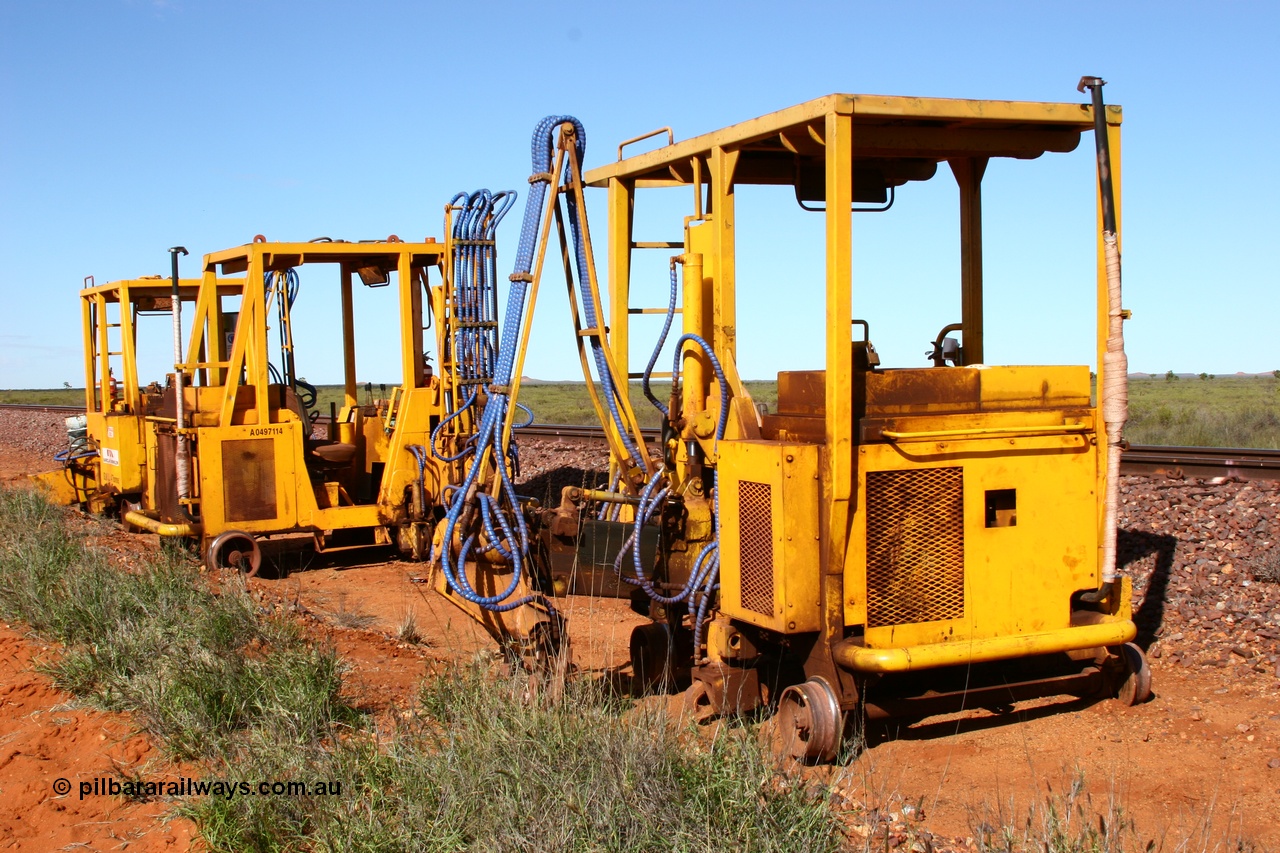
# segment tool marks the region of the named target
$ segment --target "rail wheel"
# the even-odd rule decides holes
[[[630,637],[629,648],[634,682],[637,690],[644,693],[657,692],[666,692],[674,680],[673,665],[673,645],[670,627],[664,623],[650,623],[635,627]]]
[[[526,679],[525,698],[527,702],[558,702],[563,698],[573,666],[570,641],[559,614],[552,614],[551,618],[539,621],[534,624],[525,638],[508,647],[509,656],[508,661],[518,671],[522,671]]]
[[[125,530],[130,533],[139,532],[141,529],[130,523],[126,518],[129,513],[141,510],[141,501],[134,502],[127,499],[122,499],[119,508],[119,517]]]
[[[712,699],[711,692],[706,683],[695,678],[690,686],[684,691],[681,697],[682,710],[698,725],[704,725],[717,718],[718,713]]]
[[[840,747],[844,721],[836,695],[826,680],[820,677],[813,677],[803,683],[787,687],[779,698],[778,710],[774,718],[772,738],[774,751],[778,758],[807,764],[829,762],[835,759]]]
[[[1125,705],[1132,706],[1145,702],[1151,696],[1151,672],[1145,656],[1140,647],[1130,641],[1117,649],[1123,667],[1118,683],[1117,699]]]
[[[240,531],[226,531],[213,539],[209,544],[206,559],[207,565],[211,568],[219,569],[230,568],[238,569],[248,577],[256,576],[261,566],[262,558],[261,551],[257,543],[251,535]]]

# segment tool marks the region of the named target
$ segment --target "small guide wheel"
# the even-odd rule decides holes
[[[631,635],[629,645],[630,657],[635,685],[643,693],[665,693],[673,679],[673,645],[670,628],[666,623],[649,623],[635,627]]]
[[[1151,672],[1145,656],[1141,648],[1132,642],[1127,642],[1117,650],[1124,668],[1118,684],[1117,697],[1124,705],[1132,706],[1140,704],[1148,700],[1151,694]]]
[[[248,577],[256,576],[261,566],[262,556],[256,540],[249,534],[233,530],[224,532],[212,540],[208,547],[206,558],[207,565],[214,569],[236,568]]]
[[[804,763],[823,763],[833,761],[839,751],[843,727],[843,718],[836,695],[826,680],[820,677],[813,677],[803,683],[787,687],[780,696],[778,710],[774,718],[773,749],[778,758]]]

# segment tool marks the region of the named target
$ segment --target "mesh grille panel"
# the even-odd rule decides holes
[[[222,443],[222,466],[224,497],[224,514],[227,521],[242,521],[271,519],[277,516],[276,488],[274,466],[274,440],[269,438],[257,439],[227,440]]]
[[[963,475],[959,467],[897,471],[867,473],[867,588],[868,628],[958,618],[964,615]]]
[[[774,569],[772,511],[772,488],[770,484],[746,481],[738,481],[738,496],[740,575],[740,604],[743,609],[770,616],[774,614]]]

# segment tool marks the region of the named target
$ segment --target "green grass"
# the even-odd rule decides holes
[[[0,389],[0,404],[29,404],[71,406],[85,406],[85,392],[83,388],[73,389]]]
[[[264,750],[258,772],[272,778],[325,778],[349,780],[361,794],[356,797],[326,797],[307,802],[283,798],[196,802],[194,813],[203,826],[217,826],[221,833],[210,838],[216,848],[269,850],[271,838],[307,838],[315,850],[424,851],[836,850],[835,821],[824,800],[776,781],[773,769],[752,737],[727,729],[706,744],[686,743],[664,714],[637,712],[589,682],[579,682],[556,704],[529,699],[526,679],[506,677],[477,664],[452,669],[424,685],[413,719],[379,747],[370,737],[352,737],[330,750],[310,752]]]
[[[1129,420],[1125,435],[1132,444],[1261,448],[1280,448],[1280,378],[1252,377],[1182,378],[1170,381],[1164,378],[1132,379],[1129,384]]]
[[[0,490],[0,613],[66,645],[64,655],[46,667],[58,685],[107,709],[131,711],[179,757],[192,758],[233,752],[245,732],[270,722],[276,736],[290,743],[307,743],[327,732],[332,722],[353,717],[337,698],[341,681],[336,653],[306,641],[292,621],[262,618],[244,590],[213,591],[194,563],[178,550],[162,550],[127,571],[112,563],[105,552],[85,547],[82,536],[68,533],[64,513],[28,490]]]
[[[332,649],[309,642],[290,621],[264,617],[242,587],[215,590],[182,551],[167,551],[128,567],[85,545],[85,532],[68,530],[70,515],[31,492],[0,488],[0,613],[66,645],[60,657],[44,665],[61,686],[101,707],[131,712],[174,756],[201,761],[205,780],[339,782],[340,796],[192,797],[179,810],[194,818],[211,849],[232,851],[685,850],[836,850],[836,820],[823,795],[779,782],[763,748],[747,730],[726,727],[713,737],[692,737],[660,712],[648,712],[588,681],[574,682],[561,702],[530,700],[527,681],[479,665],[458,667],[426,683],[403,724],[383,732],[340,700],[342,669]]]

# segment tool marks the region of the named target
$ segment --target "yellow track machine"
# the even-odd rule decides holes
[[[299,545],[320,551],[391,544],[413,559],[428,559],[450,494],[459,491],[492,383],[498,344],[495,228],[514,200],[514,193],[458,194],[446,208],[446,242],[361,241],[255,242],[205,256],[186,353],[150,422],[155,426],[157,488],[154,503],[125,514],[126,522],[165,535],[198,538],[211,568],[237,566],[251,574],[260,568],[264,540],[281,549]],[[342,403],[332,405],[326,428],[321,429],[314,388],[300,379],[296,365],[294,303],[300,293],[303,269],[325,266],[335,272],[344,378]],[[356,353],[357,297],[361,289],[370,303],[385,292],[396,309],[401,379],[387,399],[360,399]],[[531,605],[509,618],[457,596],[453,598],[512,652],[537,654],[560,635],[548,609]],[[223,283],[227,275],[244,275],[242,292],[228,294]],[[438,364],[433,368],[424,347],[427,330],[433,331]],[[514,586],[527,590],[539,580],[531,573],[517,574]],[[515,462],[504,454],[503,473]],[[318,298],[312,281],[306,297]],[[178,277],[175,248],[172,277]]]
[[[82,424],[78,418],[69,419],[69,432],[74,433],[70,447],[57,455],[63,467],[34,477],[50,488],[52,496],[63,504],[82,504],[93,512],[109,512],[149,503],[156,487],[154,430],[148,429],[148,418],[158,411],[164,388],[158,381],[143,385],[138,374],[139,333],[146,339],[170,332],[174,305],[195,302],[200,280],[166,281],[157,275],[96,285],[90,276],[80,294],[85,365],[86,413]],[[242,280],[223,279],[216,284],[223,295],[239,295]]]
[[[443,410],[439,384],[425,374],[422,344],[422,299],[427,268],[439,266],[446,251],[443,243],[363,242],[255,243],[206,255],[184,362],[175,366],[177,381],[167,389],[155,418],[159,489],[151,507],[125,514],[126,521],[161,534],[200,537],[210,565],[221,566],[247,558],[255,571],[260,560],[257,538],[288,533],[310,534],[318,548],[390,542],[388,528],[394,530],[406,550],[413,550],[431,508],[422,490],[439,487],[434,465],[420,470],[408,446],[428,444],[432,416]],[[341,309],[345,388],[341,415],[331,420],[327,436],[317,439],[314,392],[296,373],[292,312],[299,290],[298,267],[323,264],[335,268]],[[401,353],[403,381],[390,402],[360,406],[356,381],[354,298],[356,277],[370,287],[386,286],[394,277],[402,330]],[[229,295],[219,287],[219,274],[244,274],[243,292]]]
[[[476,453],[500,353],[495,229],[515,200],[515,192],[457,194],[445,208],[446,242],[360,241],[268,242],[259,236],[250,244],[205,255],[200,279],[179,279],[179,258],[187,249],[172,248],[170,281],[157,276],[87,287],[82,291],[87,417],[68,426],[73,445],[58,456],[64,467],[38,476],[58,500],[120,515],[128,526],[198,543],[210,567],[259,571],[265,541],[275,550],[314,547],[317,551],[391,544],[413,559],[428,559],[433,547],[468,557],[440,579],[439,588],[516,656],[540,667],[559,643],[561,623],[543,595],[551,580],[511,557],[508,543],[487,534],[494,524],[506,531],[511,512],[496,521],[464,486],[482,472],[510,480],[519,463],[508,431],[500,454]],[[294,305],[302,286],[302,268],[323,266],[335,271],[334,314],[340,315],[344,381],[342,404],[331,404],[327,420],[317,409],[316,391],[297,372]],[[396,310],[401,380],[387,399],[374,399],[370,383],[361,401],[356,354],[357,292]],[[141,317],[161,314],[172,330],[175,365],[165,384],[142,386],[138,379],[138,333]],[[452,497],[464,526],[481,522],[480,545],[459,535],[447,550],[442,536]],[[509,573],[521,607],[486,607],[484,586]],[[182,305],[195,313],[188,338],[183,334]],[[423,347],[430,331],[437,365]],[[519,530],[528,530],[518,501]]]
[[[606,493],[567,488],[560,507],[543,511],[541,533],[553,551],[579,547],[603,517],[629,523],[633,534],[614,565],[651,621],[631,637],[635,676],[651,685],[686,680],[693,703],[708,713],[737,713],[776,703],[779,750],[800,761],[834,759],[851,722],[865,716],[918,718],[961,707],[995,707],[1042,695],[1113,693],[1135,703],[1149,694],[1150,677],[1131,622],[1130,582],[1116,571],[1114,500],[1126,375],[1120,326],[1118,231],[1120,108],[1102,105],[1100,79],[1086,78],[1093,104],[978,101],[835,94],[707,134],[581,172],[584,132],[575,119],[552,117],[539,126],[532,184],[550,187],[531,196],[522,245],[537,235],[539,251],[519,267],[534,300],[548,246],[563,256],[583,368],[610,444],[616,486]],[[984,356],[981,180],[991,158],[1029,159],[1074,149],[1092,133],[1097,145],[1100,220],[1097,281],[1085,291],[1096,304],[1099,400],[1092,396],[1089,366],[994,366]],[[739,376],[737,319],[735,190],[748,184],[791,186],[802,203],[825,205],[824,364],[778,374],[778,411],[761,416]],[[961,317],[938,334],[930,367],[884,367],[859,319],[851,261],[855,205],[880,202],[949,171],[959,189]],[[682,239],[674,242],[666,325],[680,324],[669,399],[650,398],[663,413],[663,440],[646,445],[624,389],[632,378],[652,379],[661,342],[644,371],[631,367],[630,344],[641,286],[631,275],[634,252],[657,246],[633,238],[633,212],[649,190],[687,187]],[[591,249],[583,186],[608,190],[607,314]],[[646,535],[660,539],[654,560],[642,559],[635,545]],[[517,394],[521,355],[503,382],[505,394]]]

